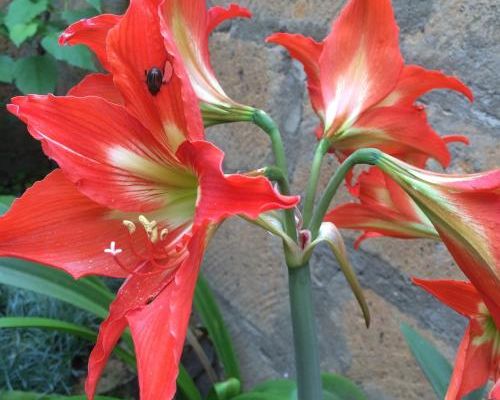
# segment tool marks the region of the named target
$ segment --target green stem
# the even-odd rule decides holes
[[[317,237],[318,232],[324,217],[327,212],[331,202],[339,187],[343,181],[349,170],[357,164],[367,164],[374,165],[381,152],[377,149],[366,148],[368,149],[360,149],[351,154],[340,166],[330,180],[312,218],[311,223],[309,227],[313,240]]]
[[[328,151],[330,144],[329,139],[322,139],[317,145],[311,169],[311,171],[305,198],[303,212],[303,225],[307,228],[309,224],[312,217],[315,198],[323,160]]]
[[[288,167],[283,143],[279,129],[274,121],[268,114],[261,110],[256,110],[253,115],[253,122],[269,135],[270,138],[275,159],[275,163],[278,168],[281,169],[284,178],[278,182],[281,194],[290,195],[290,190],[288,176]],[[295,218],[293,209],[284,210],[285,214],[285,231],[293,240],[297,240],[297,234],[295,224]]]
[[[294,342],[298,395],[297,400],[318,400],[322,399],[322,388],[320,362],[318,341],[312,297],[312,291],[310,269],[308,264],[298,268],[289,268],[289,292]]]

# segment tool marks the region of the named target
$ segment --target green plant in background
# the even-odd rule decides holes
[[[46,93],[55,91],[57,80],[57,61],[62,61],[72,66],[92,71],[97,70],[92,55],[85,46],[62,47],[58,46],[58,36],[67,25],[79,19],[89,17],[101,12],[101,0],[86,0],[89,6],[88,8],[74,10],[70,8],[68,0],[64,1],[64,6],[60,7],[60,1],[52,0],[12,0],[6,8],[5,12],[0,14],[0,34],[12,42],[19,50],[20,57],[12,57],[8,55],[0,55],[0,82],[7,83],[14,83],[22,93]]]

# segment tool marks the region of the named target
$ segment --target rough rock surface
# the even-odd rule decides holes
[[[399,330],[400,322],[408,322],[434,341],[452,361],[466,321],[409,284],[409,276],[461,278],[460,273],[442,244],[429,241],[409,241],[382,239],[365,242],[360,251],[352,251],[353,232],[346,232],[348,246],[371,305],[374,316],[372,327],[366,331],[356,304],[326,247],[318,251],[313,260],[314,297],[319,328],[323,369],[342,373],[360,383],[373,400],[398,399],[432,400],[435,396],[407,349]],[[454,145],[452,171],[473,172],[499,166],[500,77],[498,73],[500,66],[500,8],[494,0],[393,0],[401,32],[401,44],[406,61],[458,76],[473,89],[476,97],[474,105],[452,92],[435,92],[423,98],[434,126],[441,134],[464,133],[471,138],[471,146]],[[328,32],[331,20],[345,2],[338,0],[240,0],[240,4],[248,7],[255,13],[252,21],[238,20],[221,27],[211,38],[213,65],[225,89],[235,100],[265,109],[280,123],[290,161],[292,184],[297,193],[302,193],[306,184],[315,141],[311,135],[317,121],[310,108],[305,88],[305,76],[300,65],[290,59],[283,49],[264,44],[264,37],[275,31],[297,32],[310,35],[319,40]],[[287,299],[287,275],[281,254],[280,243],[245,223],[233,220],[222,226],[212,244],[205,260],[205,272],[216,291],[234,337],[248,387],[270,377],[293,376],[292,336]],[[267,139],[252,125],[236,124],[209,129],[209,136],[227,152],[226,169],[232,171],[255,168],[273,162]],[[337,164],[331,160],[324,165],[322,185]],[[217,1],[225,6],[232,1]],[[349,198],[344,193],[340,200]]]

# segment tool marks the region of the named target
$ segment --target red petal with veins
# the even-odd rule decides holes
[[[124,98],[127,109],[148,129],[153,133],[158,140],[166,140],[173,153],[185,139],[202,139],[204,134],[201,116],[196,97],[189,86],[182,77],[184,73],[181,64],[172,59],[165,48],[164,39],[160,32],[160,24],[158,10],[153,2],[146,2],[139,0],[132,0],[126,13],[120,21],[110,32],[107,38],[107,45],[108,61],[115,85],[119,90]],[[156,95],[150,93],[146,81],[146,74],[155,67],[163,71],[173,65],[172,74],[168,82],[164,82]]]
[[[164,205],[163,186],[166,173],[176,171],[174,167],[171,171],[165,167],[171,160],[168,148],[154,139],[149,132],[122,107],[97,97],[80,98],[30,95],[14,98],[8,107],[11,112],[27,123],[31,135],[42,142],[44,152],[50,157],[56,160],[70,180],[75,183],[80,191],[102,205],[123,211],[143,212],[156,209]]]
[[[448,280],[428,280],[413,278],[413,283],[424,289],[438,299],[443,303],[457,312],[469,318],[473,318],[478,315],[480,308],[480,304],[484,302],[480,295],[473,285],[469,282]]]
[[[229,18],[240,17],[249,17],[250,13],[246,9],[232,4],[227,10],[217,6],[208,12],[205,0],[170,0],[161,2],[160,8],[162,31],[168,52],[180,56],[196,95],[202,101],[213,104],[220,104],[227,106],[237,104],[227,96],[217,80],[210,63],[209,45],[208,40],[210,34],[216,25]]]
[[[466,331],[458,350],[456,358],[453,372],[445,400],[461,400],[464,396],[486,384],[490,375],[490,370],[493,350],[491,341],[479,346],[474,343],[474,339],[483,333],[481,329],[475,321],[471,321]]]
[[[179,149],[177,155],[182,162],[190,165],[197,173],[200,184],[200,192],[196,208],[196,215],[195,220],[197,224],[207,222],[216,223],[227,217],[241,214],[253,219],[263,212],[275,209],[284,209],[294,207],[299,201],[299,196],[286,196],[280,195],[265,177],[250,177],[238,174],[224,175],[222,170],[223,152],[210,143],[203,140],[191,143],[185,142]]]
[[[140,392],[140,400],[172,399],[176,390],[176,380],[191,310],[194,291],[205,247],[205,228],[201,228],[193,237],[189,245],[189,257],[175,273],[175,277],[171,281],[152,303],[127,315],[133,338],[137,357]]]
[[[333,23],[332,30],[324,42],[324,49],[320,59],[320,77],[326,111],[325,119],[326,129],[334,132],[347,120],[353,120],[362,112],[383,99],[395,87],[403,66],[403,61],[399,48],[398,36],[399,30],[395,20],[390,0],[380,0],[375,3],[370,0],[351,0],[342,11],[338,19]]]
[[[112,352],[127,325],[127,317],[130,312],[145,307],[148,302],[153,308],[157,297],[165,287],[175,280],[175,272],[171,271],[165,271],[159,274],[147,275],[139,275],[141,273],[147,273],[150,269],[150,265],[145,265],[143,268],[137,271],[139,274],[132,275],[124,282],[110,308],[108,317],[100,326],[98,337],[89,359],[88,370],[88,374],[85,385],[85,391],[89,400],[93,400],[96,387],[101,375]]]
[[[112,28],[118,23],[121,17],[116,15],[108,14],[103,14],[95,17],[78,21],[69,26],[61,35],[59,39],[60,45],[76,45],[81,44],[90,48],[95,54],[104,68],[109,70],[109,66],[107,62],[106,42],[106,38],[109,31]]]
[[[439,71],[427,70],[419,66],[411,65],[407,65],[403,70],[396,86],[392,92],[376,106],[391,106],[395,105],[402,106],[412,106],[419,97],[432,90],[439,89],[449,89],[461,93],[471,101],[473,101],[473,95],[470,89],[455,77],[448,76]]]
[[[419,153],[435,159],[445,167],[449,165],[451,156],[445,142],[429,125],[424,111],[413,107],[406,108],[400,107],[382,107],[372,109],[362,114],[352,127],[342,134],[333,138],[332,147],[344,153],[349,153],[360,148],[373,147],[378,148],[389,154]]]
[[[35,183],[20,199],[16,200],[11,208],[0,220],[0,256],[18,257],[64,270],[76,278],[91,274],[124,278],[129,274],[119,267],[113,260],[112,256],[103,252],[114,240],[122,251],[120,258],[129,265],[137,262],[129,246],[129,233],[122,223],[121,219],[114,219],[112,210],[100,206],[81,194],[74,185],[64,175],[60,169],[49,174],[43,181]]]
[[[112,76],[107,74],[101,74],[97,73],[87,75],[82,81],[69,90],[68,96],[82,97],[95,96],[100,97],[109,101],[112,103],[123,105],[124,101],[120,93],[114,85]]]
[[[442,302],[459,313],[469,318],[470,322],[458,350],[453,373],[445,400],[459,400],[468,394],[484,385],[488,380],[490,376],[495,379],[498,372],[500,357],[498,350],[494,348],[495,332],[488,332],[486,327],[488,315],[488,311],[481,307],[484,303],[479,291],[469,282],[445,280],[423,280],[414,278],[413,282],[430,293]],[[492,335],[490,337],[484,335]]]
[[[231,4],[226,8],[219,6],[214,6],[208,10],[207,37],[207,41],[210,33],[222,23],[230,19],[239,18],[251,18],[252,14],[249,10],[236,4]]]
[[[302,63],[307,77],[309,94],[312,105],[317,114],[324,118],[324,106],[321,88],[321,83],[319,73],[319,60],[324,47],[322,43],[317,42],[313,39],[299,34],[279,33],[275,33],[267,38],[265,42],[276,43],[286,48],[292,57],[296,59]],[[319,134],[320,139],[323,135],[323,126],[316,130]]]

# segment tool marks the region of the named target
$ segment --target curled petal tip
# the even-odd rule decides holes
[[[468,137],[464,135],[447,135],[442,137],[443,141],[447,144],[452,143],[457,143],[457,142],[467,145],[471,144],[470,143],[470,141]]]
[[[234,12],[234,15],[243,18],[252,18],[253,14],[250,10],[237,4],[233,3],[232,2],[229,6],[229,11]]]
[[[12,114],[18,117],[19,115],[19,106],[16,104],[11,103],[7,105],[7,110]]]

